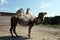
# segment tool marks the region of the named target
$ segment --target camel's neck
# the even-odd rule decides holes
[[[44,20],[44,17],[39,17],[41,18],[37,18],[40,19]]]
[[[35,23],[36,24],[41,24],[43,22],[44,18],[45,17],[39,17],[41,18],[36,18]]]

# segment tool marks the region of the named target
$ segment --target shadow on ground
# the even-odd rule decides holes
[[[23,36],[13,38],[10,36],[2,36],[1,38],[0,36],[0,40],[27,40],[28,38],[27,37],[23,37]]]

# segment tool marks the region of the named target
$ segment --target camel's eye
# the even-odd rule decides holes
[[[46,12],[45,15],[47,14]]]

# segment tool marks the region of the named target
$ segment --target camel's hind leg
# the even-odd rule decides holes
[[[16,32],[16,25],[18,24],[14,25],[13,30],[13,31],[17,38],[18,37],[19,37]]]
[[[13,28],[12,24],[10,30],[10,32],[12,37],[14,37],[12,32]]]
[[[12,38],[13,36],[14,38],[13,33],[18,37],[18,36],[16,32],[16,28],[17,22],[15,25],[11,25],[10,31]]]
[[[13,35],[13,31],[14,33],[17,37],[17,34],[15,30],[16,30],[17,20],[17,18],[13,17],[11,19],[11,25],[10,32],[12,37],[15,37]]]

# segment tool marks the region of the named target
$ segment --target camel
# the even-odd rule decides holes
[[[32,21],[35,17],[31,11],[31,9],[29,8],[27,8],[26,13],[26,15],[30,15]]]
[[[32,19],[34,20],[30,20],[33,18],[26,19],[29,17],[25,16],[26,15],[29,13],[25,14],[24,13],[23,9],[21,9],[16,12],[17,14],[18,12],[18,14],[19,15],[15,15],[11,17],[11,25],[10,32],[12,37],[15,37],[13,34],[13,32],[16,36],[17,37],[19,37],[16,32],[16,29],[17,23],[23,26],[29,26],[28,31],[28,38],[30,38],[30,36],[31,30],[35,23],[35,25],[38,25],[42,23],[44,19],[43,20],[44,16],[48,13],[44,12],[41,12],[37,15],[39,16]],[[19,14],[19,13],[23,13],[21,14]],[[28,8],[27,11],[29,10]],[[21,17],[21,15],[22,15],[22,16]]]

